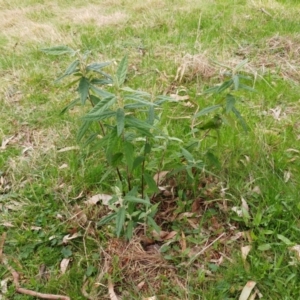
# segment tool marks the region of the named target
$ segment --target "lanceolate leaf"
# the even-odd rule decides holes
[[[194,118],[196,118],[212,112],[220,108],[221,107],[223,106],[219,105],[212,105],[214,106],[207,107],[202,110],[195,115]]]
[[[61,114],[63,114],[77,105],[80,101],[80,99],[78,98],[72,101],[65,107],[63,109],[60,113]]]
[[[135,95],[129,95],[124,97],[124,100],[132,100],[139,103],[143,104],[147,106],[160,106],[156,104],[146,100],[139,96]]]
[[[125,219],[126,213],[125,207],[120,207],[117,213],[116,218],[116,233],[117,237],[119,237],[122,231],[124,223],[125,223]]]
[[[84,121],[77,134],[77,141],[79,142],[83,137],[87,131],[91,124],[91,122],[89,121]]]
[[[132,196],[126,195],[124,198],[125,201],[133,203],[139,203],[148,205],[150,204],[149,200],[139,198]]]
[[[96,94],[102,98],[107,98],[105,97],[113,96],[113,94],[106,91],[100,89],[96,87],[95,86],[90,84],[90,86],[89,86],[92,91]]]
[[[158,188],[155,181],[152,176],[147,173],[144,173],[143,175],[146,183],[147,183],[148,186],[151,191],[152,192],[154,193],[160,190]]]
[[[248,127],[244,119],[241,115],[239,111],[234,107],[233,106],[232,111],[235,115],[245,131],[247,132],[248,131]]]
[[[93,108],[84,118],[92,117],[95,116],[95,117],[100,115],[104,112],[116,102],[117,98],[113,95],[114,96],[110,96],[106,98],[105,98],[96,104]]]
[[[79,71],[79,69],[77,69],[77,67],[79,64],[79,60],[77,59],[71,63],[66,70],[64,74],[55,80],[55,82],[57,82],[69,75],[70,75]]]
[[[182,153],[184,157],[187,161],[192,162],[194,161],[194,159],[191,153],[182,147],[181,146]]]
[[[124,151],[127,167],[128,165],[129,172],[131,172],[133,167],[134,159],[134,147],[130,142],[126,142],[125,140],[124,145]]]
[[[117,134],[119,137],[122,133],[124,128],[125,115],[124,110],[123,108],[118,108],[116,112],[117,129]]]
[[[134,160],[133,164],[132,171],[136,169],[137,167],[141,165],[145,158],[144,156],[137,156]]]
[[[110,118],[115,116],[116,112],[114,111],[108,110],[100,114],[85,115],[82,119],[88,121],[99,121]]]
[[[116,74],[117,78],[117,82],[119,87],[125,82],[128,66],[128,57],[129,56],[125,55],[119,64]]]
[[[227,94],[226,97],[226,112],[227,114],[232,111],[232,109],[234,106],[236,101],[234,96],[230,94]]]
[[[82,105],[84,105],[88,96],[89,88],[89,82],[87,78],[83,77],[80,80],[78,88],[78,92],[79,92]]]
[[[41,49],[41,51],[47,54],[55,55],[70,54],[74,55],[77,52],[71,48],[70,48],[66,46],[56,46],[54,47],[53,47]]]
[[[102,226],[106,224],[116,218],[117,213],[112,213],[102,218],[97,224],[97,226]]]
[[[239,76],[238,75],[234,75],[233,78],[234,85],[234,89],[237,90],[239,89]]]
[[[90,64],[86,67],[86,71],[87,69],[88,71],[91,70],[97,71],[111,64],[111,62],[103,62],[101,63],[94,63]]]
[[[152,125],[154,124],[155,116],[155,111],[153,106],[150,106],[148,110],[148,114],[147,123],[150,123],[148,124]]]

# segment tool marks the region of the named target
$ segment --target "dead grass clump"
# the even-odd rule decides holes
[[[123,288],[126,286],[131,286],[135,284],[137,293],[156,292],[161,288],[160,276],[166,276],[171,281],[177,282],[174,267],[166,263],[166,262],[158,251],[153,248],[146,251],[142,246],[139,238],[136,235],[129,243],[118,239],[111,239],[107,247],[106,251],[112,259],[114,257],[118,257],[118,267],[122,276],[121,283]],[[113,266],[111,260],[109,273],[113,273]]]
[[[240,49],[235,53],[240,57],[249,59],[249,63],[244,68],[245,71],[251,73],[256,73],[265,74],[267,71],[282,76],[286,80],[290,80],[296,82],[300,82],[300,36],[295,36],[293,37],[276,35],[266,40],[260,45],[251,45]],[[240,58],[236,57],[228,61],[227,65],[233,66],[240,62]]]
[[[116,12],[111,14],[103,15],[103,7],[98,5],[98,6],[94,5],[90,5],[82,8],[75,8],[62,11],[62,14],[65,15],[64,18],[78,24],[83,24],[92,23],[100,27],[101,26],[109,25],[118,24],[127,20],[127,14],[120,12]]]
[[[12,10],[4,10],[0,12],[0,27],[2,32],[6,37],[11,38],[17,38],[20,42],[34,41],[38,42],[47,40],[51,42],[51,43],[64,41],[61,35],[52,24],[42,23],[35,22],[30,20],[26,15],[29,11],[28,9],[14,9]],[[34,8],[31,9],[34,10]]]
[[[209,60],[205,54],[205,53],[201,54],[197,54],[195,55],[187,54],[183,56],[183,57],[179,59],[179,66],[176,74],[175,81],[190,81],[194,79],[195,77],[199,77],[203,79],[209,79],[214,76],[216,75],[216,69],[209,61]]]

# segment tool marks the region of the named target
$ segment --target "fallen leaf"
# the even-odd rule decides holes
[[[5,150],[7,145],[8,145],[11,140],[16,136],[14,135],[10,137],[4,140],[3,139],[1,145],[0,149]]]
[[[243,215],[242,209],[240,207],[236,206],[232,207],[231,210],[235,212],[239,217],[242,217]]]
[[[137,286],[138,289],[141,290],[145,284],[145,281],[141,281],[143,282],[140,282]]]
[[[67,244],[69,241],[77,238],[81,236],[82,235],[77,232],[75,232],[75,233],[71,235],[69,234],[63,237],[63,244]]]
[[[79,195],[74,198],[71,199],[75,200],[79,199],[83,197],[83,191],[81,191]]]
[[[0,226],[9,227],[11,227],[9,228],[15,227],[12,223],[8,222],[4,222],[0,224],[2,225]]]
[[[241,198],[242,204],[242,209],[243,209],[248,212],[249,212],[249,207],[245,199],[243,197]]]
[[[60,265],[60,269],[62,274],[65,274],[66,271],[70,261],[70,258],[65,258],[61,261]]]
[[[8,283],[10,279],[8,278],[6,278],[0,281],[0,290],[2,295],[6,294],[8,290]],[[4,296],[3,299],[5,299]]]
[[[104,205],[109,205],[109,201],[113,198],[112,197],[111,195],[103,194],[99,194],[92,196],[92,197],[85,201],[84,202],[85,204],[90,205],[95,205],[101,200]]]
[[[36,231],[40,231],[42,228],[43,227],[37,226],[31,226],[31,230]]]
[[[180,242],[182,252],[183,252],[185,251],[187,247],[186,242],[186,237],[183,231],[181,233],[181,237],[179,242]]]
[[[65,152],[73,150],[78,150],[81,148],[78,146],[72,146],[68,147],[62,148],[57,151],[59,153]]]
[[[296,256],[299,261],[300,261],[300,245],[296,245],[294,246],[289,248],[290,250],[296,253]]]
[[[239,298],[239,300],[248,300],[249,297],[252,291],[256,284],[256,282],[252,281],[248,281],[244,287],[241,294]]]
[[[169,172],[170,171],[161,171],[157,173],[153,176],[153,178],[157,185],[159,185],[165,180],[166,176]]]
[[[161,230],[158,234],[157,231],[153,230],[152,233],[153,237],[157,240],[161,241],[165,240],[169,240],[173,238],[173,237],[177,235],[177,232],[175,231],[170,232],[164,231]]]
[[[271,109],[270,110],[274,119],[278,121],[280,121],[281,108],[279,107],[275,107],[277,108]]]
[[[108,281],[108,291],[110,299],[111,300],[119,300],[119,299],[116,294],[114,290],[114,286],[110,278]]]
[[[245,262],[250,251],[252,247],[249,245],[247,246],[241,247],[242,258],[244,262]]]
[[[289,171],[284,171],[284,182],[286,183],[290,180],[291,176],[291,172]]]
[[[170,97],[177,101],[182,101],[189,100],[190,96],[189,98],[189,95],[179,96],[181,95],[175,94],[170,94]]]
[[[60,166],[59,165],[59,169],[61,169],[68,168],[68,164],[65,163]]]
[[[157,297],[155,296],[151,296],[153,297],[143,298],[141,299],[143,300],[157,300]]]
[[[259,187],[260,186],[255,186],[252,190],[252,192],[257,194],[260,195],[261,195],[261,191]]]

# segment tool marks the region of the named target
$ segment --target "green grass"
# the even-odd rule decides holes
[[[299,299],[299,258],[289,248],[299,243],[300,184],[298,179],[300,175],[299,147],[300,127],[299,118],[300,46],[298,14],[300,7],[298,1],[270,0],[260,5],[253,1],[134,1],[115,0],[89,6],[83,1],[52,1],[50,6],[44,1],[0,1],[0,51],[5,54],[0,57],[0,144],[14,136],[0,151],[0,234],[6,232],[7,236],[3,250],[11,265],[22,275],[21,286],[44,293],[65,294],[74,299],[86,299],[82,292],[82,287],[96,299],[108,299],[108,281],[111,276],[115,291],[126,299],[139,299],[156,295],[158,299],[238,299],[242,289],[249,279],[257,282],[257,287],[266,299]],[[199,149],[194,149],[196,156],[206,162],[206,171],[194,182],[183,176],[177,178],[178,199],[174,202],[162,199],[161,209],[174,208],[177,218],[162,220],[164,230],[179,232],[169,244],[162,241],[159,245],[169,267],[158,273],[149,267],[144,274],[129,275],[125,258],[121,255],[111,227],[96,228],[95,223],[108,212],[100,205],[88,207],[82,202],[98,193],[110,193],[115,183],[115,175],[108,176],[106,180],[99,182],[107,169],[103,154],[90,147],[58,152],[61,148],[77,146],[75,136],[80,123],[81,110],[75,109],[64,115],[59,113],[74,97],[75,91],[64,86],[65,82],[56,85],[53,80],[61,75],[70,62],[68,57],[50,57],[38,49],[63,44],[84,51],[92,50],[93,59],[98,61],[115,60],[119,62],[125,53],[129,55],[128,84],[133,88],[161,94],[181,92],[202,108],[215,104],[216,99],[202,94],[205,89],[223,81],[221,63],[233,67],[246,57],[249,61],[242,72],[252,76],[256,93],[241,93],[238,106],[250,129],[247,135],[240,126],[225,124],[220,131],[219,144],[214,133],[203,140]],[[163,130],[187,143],[192,142],[191,119],[197,107],[183,106],[183,101],[164,106],[162,117]],[[173,142],[165,149],[163,167],[170,170],[180,161],[178,144]],[[223,233],[227,237],[211,245],[194,263],[187,267],[190,253],[197,253]],[[195,199],[202,199],[198,213],[202,216],[195,221],[181,215],[191,212]],[[239,217],[231,208],[241,205],[242,197],[249,205],[249,216]],[[7,299],[33,299],[16,293],[14,285],[10,284],[6,295]],[[67,257],[71,259],[66,273],[61,275],[60,262]],[[242,258],[240,246],[252,245],[245,263]],[[218,165],[203,154],[208,148],[220,160]],[[12,277],[5,265],[0,264],[0,278]],[[154,174],[157,170],[156,158],[160,152],[155,152],[149,165]],[[174,80],[179,66],[186,67],[182,80]],[[211,76],[205,76],[201,63],[206,62],[213,71]],[[40,265],[46,265],[47,279],[38,278]],[[79,232],[79,237],[64,244],[63,237]],[[102,277],[98,277],[105,268],[105,259],[110,260],[110,267]],[[201,54],[202,60],[190,63],[187,54],[195,58]],[[244,232],[245,236],[235,240],[231,237],[238,232]],[[185,238],[188,249],[183,251],[181,244]],[[100,23],[101,14],[106,15],[105,22]],[[142,282],[146,282],[141,290],[136,287]],[[79,218],[83,215],[88,219],[85,223]],[[217,261],[221,256],[224,260],[218,265]],[[196,137],[200,139],[203,133],[197,133]],[[224,188],[225,196],[220,192]]]

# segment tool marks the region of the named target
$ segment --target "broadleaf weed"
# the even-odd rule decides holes
[[[114,183],[114,195],[111,201],[110,208],[112,212],[98,222],[98,227],[115,220],[115,232],[117,236],[124,235],[127,239],[132,236],[134,228],[139,224],[147,225],[158,231],[159,227],[156,223],[154,217],[158,209],[158,204],[152,204],[149,197],[159,192],[158,183],[152,178],[155,173],[162,171],[166,149],[171,142],[175,142],[174,155],[178,149],[178,156],[182,158],[173,167],[172,175],[184,171],[191,180],[195,179],[195,174],[203,172],[204,164],[202,160],[203,153],[198,154],[197,148],[182,147],[182,140],[176,137],[171,137],[167,134],[168,130],[160,128],[160,116],[156,113],[157,109],[166,102],[175,102],[172,98],[162,95],[157,96],[143,91],[132,89],[124,84],[127,84],[128,56],[123,56],[114,75],[109,74],[102,70],[112,64],[108,62],[89,62],[91,54],[88,50],[83,54],[65,46],[60,46],[41,50],[47,54],[60,55],[68,54],[77,57],[56,81],[57,82],[69,76],[77,77],[68,86],[76,86],[78,97],[70,103],[63,109],[63,113],[77,105],[85,106],[88,102],[92,108],[82,117],[82,124],[77,133],[78,143],[86,136],[85,144],[100,150],[105,154],[108,170],[99,181],[104,181],[114,168],[118,179]],[[216,113],[212,119],[197,129],[206,130],[205,138],[210,130],[219,129],[227,119],[230,120],[230,113],[234,114],[246,131],[247,125],[235,105],[237,99],[235,92],[241,90],[252,90],[240,81],[245,78],[237,72],[246,64],[245,60],[225,76],[230,77],[221,84],[204,91],[203,95],[212,94],[218,99],[216,104],[205,108],[195,113],[191,120],[196,119],[210,113]],[[94,127],[93,122],[98,124],[96,131]],[[152,156],[153,151],[160,154]]]

